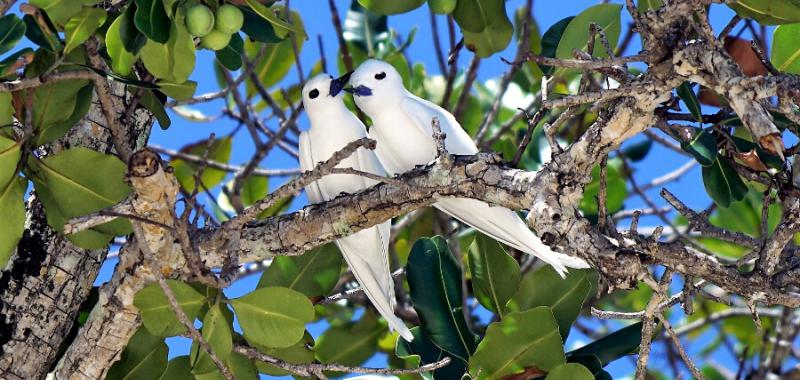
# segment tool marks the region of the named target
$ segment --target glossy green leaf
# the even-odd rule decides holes
[[[229,136],[219,139],[215,139],[210,145],[210,150],[208,141],[204,140],[185,146],[179,151],[199,157],[206,157],[211,160],[218,162],[227,163],[230,158],[232,146],[232,138]],[[176,177],[185,191],[190,192],[194,191],[196,185],[195,180],[196,171],[199,170],[199,165],[195,163],[176,158],[170,161],[170,166],[172,166]],[[224,179],[227,174],[225,171],[207,167],[200,178],[202,187],[206,189],[210,189],[218,184]]]
[[[244,41],[238,33],[233,34],[229,43],[226,47],[215,52],[216,57],[219,62],[229,70],[234,71],[242,67],[242,55],[244,52]]]
[[[26,34],[26,25],[20,18],[13,14],[9,14],[0,18],[0,54],[4,54],[14,48],[22,37]]]
[[[484,307],[498,314],[501,318],[505,313],[505,304],[512,296],[519,286],[520,276],[520,268],[515,259],[508,254],[500,243],[479,232],[469,248],[469,264],[472,280],[473,294]]]
[[[747,195],[748,189],[746,185],[732,167],[727,162],[723,162],[719,158],[710,166],[703,166],[702,171],[703,182],[707,192],[714,202],[723,207],[727,207],[733,202],[740,201]]]
[[[558,325],[561,337],[566,338],[572,324],[579,314],[583,304],[587,298],[596,278],[592,276],[590,271],[573,269],[568,272],[566,278],[562,279],[551,266],[543,266],[537,270],[527,273],[520,283],[519,290],[508,303],[508,309],[512,311],[520,311],[539,306],[549,306]]]
[[[307,36],[303,27],[302,23],[297,23],[294,16],[293,16],[291,24],[279,17],[277,13],[283,13],[281,12],[275,12],[275,10],[281,11],[283,8],[279,6],[272,7],[268,7],[260,3],[256,0],[245,0],[248,6],[257,14],[272,24],[273,28],[278,36],[285,36],[290,32],[294,32],[297,38],[305,39]]]
[[[380,49],[381,46],[389,42],[390,34],[388,29],[387,16],[374,13],[361,6],[357,1],[352,1],[351,6],[346,15],[343,27],[343,36],[346,41],[356,45],[364,52],[374,52]]]
[[[75,101],[73,110],[67,119],[49,124],[44,124],[35,137],[35,145],[42,145],[56,140],[62,137],[84,117],[88,112],[91,106],[92,97],[94,90],[94,85],[92,81],[80,88],[75,96]]]
[[[604,31],[612,51],[616,47],[620,32],[621,25],[620,14],[622,5],[618,4],[599,4],[585,9],[572,20],[564,31],[557,48],[555,57],[562,59],[573,59],[572,51],[574,49],[586,51],[589,38],[589,31],[590,23],[595,23]],[[595,38],[594,50],[592,55],[596,57],[607,57],[608,55],[598,37]]]
[[[395,352],[398,357],[413,362],[417,365],[423,365],[437,362],[446,357],[451,357],[451,362],[447,366],[437,369],[433,373],[425,372],[421,374],[423,378],[427,380],[432,378],[438,380],[459,379],[466,371],[466,362],[454,357],[436,346],[423,332],[420,327],[416,326],[410,329],[414,339],[410,342],[400,339],[396,340],[396,345]]]
[[[41,133],[48,128],[70,118],[72,112],[64,112],[64,110],[74,110],[76,107],[78,93],[90,82],[86,80],[64,80],[66,81],[55,82],[43,85],[33,89],[34,93],[31,125],[36,133]]]
[[[702,166],[710,166],[714,164],[717,158],[717,150],[716,139],[712,134],[712,128],[704,129],[695,128],[692,139],[688,143],[682,142],[681,145],[682,149],[691,154]]]
[[[268,177],[252,175],[243,182],[242,184],[240,197],[243,205],[246,207],[254,204],[268,195],[269,183]]]
[[[652,139],[647,138],[638,142],[632,143],[626,146],[623,150],[624,156],[632,161],[636,162],[640,161],[646,157],[650,150],[653,144]]]
[[[509,375],[522,372],[529,367],[535,367],[545,371],[549,371],[566,361],[557,325],[549,308],[543,306],[524,311],[508,313],[502,321],[490,324],[486,331],[486,335],[469,361],[469,373],[473,378],[482,379],[497,379]]]
[[[236,352],[232,352],[225,361],[226,366],[232,373],[234,378],[238,380],[258,380],[258,375],[255,364],[249,359],[243,355]],[[196,365],[192,370],[193,380],[225,380],[225,378],[213,363],[209,361],[210,367],[198,368]],[[194,343],[193,350],[197,350],[198,346]]]
[[[233,342],[233,332],[232,327],[233,319],[233,315],[225,304],[215,303],[208,311],[203,318],[202,335],[216,356],[223,361],[226,361],[232,352]],[[195,349],[191,351],[191,363],[193,363],[193,372],[202,373],[218,370],[210,357],[203,349]],[[207,370],[198,370],[196,369],[209,369]]]
[[[230,301],[235,310],[245,338],[258,344],[269,347],[290,347],[303,337],[306,323],[311,322],[314,318],[314,309],[307,297],[300,293],[290,289],[277,287],[270,287],[256,290],[242,297]]]
[[[689,82],[685,82],[675,89],[677,93],[697,122],[702,122],[702,113],[700,104],[698,99]]]
[[[800,23],[800,0],[738,0],[734,3],[727,4],[728,6],[735,10],[741,17],[754,19],[760,23],[766,25]]]
[[[576,16],[569,16],[552,25],[542,36],[541,44],[542,44],[541,54],[542,56],[554,58],[559,44],[565,31],[570,23]],[[555,68],[551,66],[541,65],[540,66],[545,75],[551,75]],[[588,36],[586,38],[588,41]]]
[[[150,334],[163,337],[180,335],[186,332],[186,328],[179,321],[167,298],[158,283],[153,283],[137,292],[134,298],[134,305],[140,310],[142,322]],[[180,307],[192,322],[200,311],[206,301],[206,297],[189,284],[175,280],[167,280],[169,286],[176,298]]]
[[[278,256],[274,258],[271,265],[264,271],[258,284],[258,288],[279,286],[292,289],[302,293],[309,297],[323,296],[328,295],[337,283],[343,262],[340,252],[333,244],[327,244],[309,251],[299,256]]]
[[[71,0],[29,0],[30,4],[44,10],[47,15],[52,22],[62,27],[71,17],[80,12],[82,5],[79,1]]]
[[[239,8],[242,10],[244,17],[244,22],[241,30],[255,41],[266,43],[275,43],[280,42],[283,38],[278,36],[275,32],[272,24],[248,8]]]
[[[182,14],[178,14],[175,21],[171,23],[168,37],[163,43],[149,38],[141,50],[140,57],[147,70],[157,78],[175,83],[184,83],[193,71],[195,66],[195,47],[193,38],[185,28]],[[152,0],[158,3],[159,8],[161,5],[161,1]],[[137,8],[137,15],[141,9]]]
[[[621,171],[621,161],[611,159],[607,165],[607,182],[606,205],[608,213],[613,213],[620,210],[628,193],[625,179]],[[598,211],[597,198],[599,194],[600,184],[600,168],[597,164],[592,171],[592,180],[584,189],[583,197],[580,203],[580,207],[581,211],[588,215],[597,215]]]
[[[638,348],[641,341],[642,322],[639,322],[625,327],[582,347],[567,353],[567,358],[582,355],[593,355],[598,358],[603,367],[614,361],[626,355],[638,352]]]
[[[68,21],[65,26],[65,53],[68,53],[83,43],[105,22],[106,14],[105,10],[97,8],[85,7]]]
[[[0,78],[8,78],[13,77],[16,73],[16,68],[18,67],[19,61],[23,57],[32,57],[34,54],[34,50],[26,47],[15,52],[7,56],[0,61]]]
[[[373,313],[367,313],[357,322],[328,328],[318,339],[315,346],[316,357],[319,361],[325,363],[336,363],[354,366],[360,365],[375,354],[379,338],[386,333],[386,327],[378,322],[378,318]]]
[[[457,5],[458,1],[456,0],[428,0],[429,7],[433,13],[440,14],[448,14],[453,12]]]
[[[16,176],[18,164],[21,156],[21,143],[18,142],[8,137],[0,136],[0,189],[4,189]]]
[[[768,153],[758,145],[753,142],[734,135],[735,136],[731,136],[738,152],[747,152],[755,150],[760,160],[766,165],[775,169],[781,170],[784,164],[780,157],[772,154]]]
[[[126,198],[132,190],[124,181],[123,177],[127,170],[126,165],[115,156],[107,155],[86,148],[76,147],[39,160],[29,157],[27,166],[30,171],[29,176],[33,179],[36,191],[45,208],[48,222],[56,231],[61,231],[65,222],[70,218],[88,214],[116,204]],[[116,219],[110,222],[79,233],[67,236],[74,243],[85,248],[103,248],[115,235],[126,235],[133,231],[127,219]]]
[[[159,379],[160,380],[191,380],[194,378],[191,372],[191,364],[188,356],[179,356],[171,359],[168,363],[166,369]]]
[[[124,48],[129,52],[133,54],[138,54],[147,41],[148,40],[147,36],[141,33],[136,26],[135,22],[136,4],[132,2],[119,17],[126,17],[120,28],[120,35]]]
[[[125,36],[124,30],[133,28],[136,36],[140,35],[135,29],[132,18],[133,10],[132,12],[129,7],[126,11],[115,19],[107,31],[105,41],[107,52],[111,60],[111,69],[119,75],[126,76],[130,74],[134,63],[138,60],[138,55],[126,47],[126,43],[123,37]]]
[[[153,42],[161,44],[167,43],[175,29],[175,24],[183,25],[183,20],[179,20],[171,21],[168,16],[164,7],[164,2],[160,0],[135,0],[136,10],[134,20],[136,28]]]
[[[315,355],[313,347],[315,346],[314,338],[306,331],[302,339],[292,346],[284,348],[278,348],[258,347],[259,351],[276,358],[295,364],[304,364],[313,362],[315,359]],[[289,372],[264,362],[256,361],[256,366],[261,374],[276,376],[283,376],[289,374]]]
[[[503,50],[511,40],[514,29],[505,11],[505,2],[501,0],[461,0],[452,14],[461,27],[464,35],[464,43],[466,47],[481,57],[487,57],[492,54]],[[479,23],[482,27],[478,29]]]
[[[358,0],[359,4],[373,12],[384,15],[390,15],[408,12],[421,6],[426,0],[394,0],[390,1],[382,0]]]
[[[157,120],[161,129],[164,130],[168,129],[171,124],[171,121],[164,107],[164,102],[158,98],[152,90],[144,90],[139,98],[140,104],[153,114]]]
[[[773,39],[770,59],[773,64],[779,71],[797,74],[800,74],[800,47],[797,43],[797,37],[800,36],[800,23],[778,26],[773,33]]]
[[[179,100],[186,100],[192,98],[196,90],[197,86],[197,82],[190,80],[185,81],[187,82],[179,83],[173,83],[162,81],[157,82],[160,91],[166,95],[174,99]]]
[[[26,26],[25,37],[35,44],[51,53],[54,52],[59,51],[62,45],[60,40],[56,34],[43,31],[31,15],[25,15],[22,19]]]
[[[28,181],[22,177],[17,177],[10,180],[5,184],[0,186],[0,218],[3,222],[3,227],[0,231],[0,267],[4,267],[11,256],[24,232],[25,214],[24,194],[27,187]]]
[[[584,366],[576,363],[566,363],[554,368],[554,369],[547,374],[546,380],[594,380],[595,376]]]
[[[475,337],[468,329],[462,309],[461,270],[453,257],[445,240],[439,236],[431,238],[421,238],[413,245],[407,264],[407,276],[413,305],[420,317],[424,331],[438,347],[465,361],[476,348]]]
[[[150,335],[145,328],[140,327],[137,331],[131,338],[121,355],[120,359],[110,368],[106,377],[107,380],[132,380],[159,379],[167,367],[167,360],[168,348],[162,338]]]

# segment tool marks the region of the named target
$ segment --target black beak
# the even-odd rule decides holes
[[[356,96],[368,96],[372,95],[372,91],[369,87],[362,85],[358,85],[360,86],[345,88],[344,90],[351,93]]]
[[[351,74],[352,76],[353,70],[331,81],[329,93],[330,96],[333,97],[337,96],[345,87],[349,81]]]

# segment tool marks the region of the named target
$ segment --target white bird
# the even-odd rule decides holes
[[[411,170],[414,166],[427,164],[436,158],[436,150],[431,123],[433,117],[438,117],[442,131],[446,134],[445,147],[450,154],[471,155],[478,153],[478,148],[470,137],[463,129],[452,114],[435,104],[416,96],[405,89],[400,75],[389,63],[373,59],[369,59],[360,65],[350,78],[351,87],[346,90],[352,92],[357,106],[372,119],[373,125],[368,135],[378,142],[375,153],[386,171],[393,175]],[[563,277],[567,268],[587,268],[588,264],[581,259],[554,252],[535,235],[515,212],[505,207],[493,206],[481,201],[467,198],[444,198],[434,203],[435,207],[505,244],[519,250],[536,256],[552,266]]]
[[[306,83],[302,91],[303,104],[310,121],[310,130],[301,133],[299,141],[299,158],[301,171],[312,170],[318,162],[326,160],[349,143],[367,136],[364,124],[348,110],[343,101],[342,90],[350,77],[349,73],[337,79],[325,74],[316,75]],[[372,303],[389,324],[390,329],[395,330],[407,341],[412,341],[413,335],[400,318],[394,315],[395,298],[394,285],[389,266],[388,251],[390,240],[390,220],[378,225],[364,229],[352,235],[338,239],[336,243],[357,280]],[[341,193],[354,193],[374,185],[376,181],[361,176],[349,174],[330,174],[306,186],[306,193],[310,202],[317,203],[332,199]],[[341,162],[337,167],[354,169],[379,175],[385,175],[373,151],[360,147],[356,152]]]

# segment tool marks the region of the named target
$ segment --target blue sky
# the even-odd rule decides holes
[[[334,66],[338,45],[326,1],[294,0],[291,4],[302,16],[309,38],[302,50],[301,59],[304,69],[308,70],[319,58],[318,34],[322,39],[329,68]],[[406,36],[413,27],[418,28],[416,38],[408,51],[411,60],[423,62],[430,74],[438,72],[433,46],[427,4],[418,9],[409,13],[389,18],[389,26],[402,36]],[[167,131],[154,127],[149,143],[175,149],[207,137],[212,132],[220,136],[230,133],[237,124],[224,118],[208,123],[190,122],[172,114],[173,126]],[[637,165],[636,178],[640,184],[674,170],[687,162],[687,158],[654,144],[649,157]],[[576,0],[546,1],[535,1],[534,16],[542,32],[560,19],[577,14],[587,7],[600,1]],[[668,188],[691,206],[698,208],[706,207],[709,201],[703,188],[699,167],[694,167],[679,181],[668,184]],[[207,51],[199,51],[197,64],[192,79],[199,83],[198,94],[218,90],[211,64],[214,56]],[[507,50],[484,60],[481,65],[478,78],[482,81],[499,77],[507,66],[500,61],[500,57],[512,58],[516,49],[512,42]],[[262,164],[263,168],[297,168],[295,159],[276,148]],[[238,164],[246,162],[252,154],[253,148],[246,135],[235,139],[231,163]],[[724,6],[714,5],[711,11],[712,23],[718,31],[732,17],[732,12]],[[255,287],[258,276],[251,276],[238,282],[225,292],[232,298],[245,293]],[[608,367],[614,377],[629,375],[633,368],[630,360],[622,359]],[[170,339],[170,357],[188,353],[187,339]],[[223,106],[221,100],[195,107],[208,115],[218,115]],[[572,333],[567,344],[567,350],[589,340],[580,334]],[[98,284],[109,278],[116,260],[111,260],[104,265]],[[633,197],[625,201],[625,208],[647,207],[639,198]],[[336,0],[342,20],[350,4],[350,0]],[[506,4],[509,15],[525,2],[521,0],[509,0]],[[287,77],[280,85],[289,85],[297,82],[297,73],[293,68]],[[377,355],[364,365],[385,366],[385,358]],[[471,54],[466,52],[461,54],[458,64],[461,69],[465,69]],[[325,329],[323,323],[309,327],[313,335],[317,336]],[[292,204],[292,209],[298,209],[306,203],[305,196],[300,196]],[[446,31],[444,19],[440,17],[439,23],[442,40],[446,42]],[[659,222],[653,217],[645,217],[640,224],[654,226]],[[626,54],[634,54],[638,52],[639,45],[637,37]],[[270,188],[278,187],[286,178],[272,178]],[[661,205],[657,188],[647,193]],[[274,130],[278,123],[274,120],[267,120],[267,125]],[[623,10],[623,26],[631,20]],[[659,351],[654,352],[655,366],[659,365]],[[304,117],[300,121],[301,129],[307,128],[307,121]],[[723,358],[724,362],[730,363],[731,358]],[[641,135],[632,141],[640,141]],[[618,0],[611,3],[622,3]]]

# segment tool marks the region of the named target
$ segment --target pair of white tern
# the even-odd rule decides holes
[[[436,158],[436,146],[432,134],[432,118],[438,117],[442,131],[446,134],[445,145],[449,154],[470,155],[478,153],[478,147],[450,113],[437,105],[414,95],[404,88],[401,76],[390,64],[370,58],[354,71],[336,79],[326,74],[317,75],[307,82],[302,91],[303,104],[310,121],[310,129],[300,135],[299,156],[301,170],[312,170],[317,162],[326,160],[350,142],[368,136],[377,142],[374,152],[362,147],[340,163],[339,167],[354,169],[379,175],[394,175],[431,162]],[[407,341],[413,340],[412,334],[402,321],[394,315],[395,298],[393,280],[389,269],[388,252],[390,237],[390,220],[335,241],[347,263],[371,302],[388,322],[390,328],[397,331]],[[585,268],[589,265],[581,259],[554,252],[537,237],[514,211],[469,198],[443,198],[434,203],[435,207],[503,243],[521,251],[534,255],[552,266],[563,276],[567,268]],[[332,199],[341,193],[354,193],[376,184],[374,180],[351,174],[331,174],[305,187],[310,202],[317,203]],[[343,101],[343,91],[352,92],[357,107],[372,119],[373,125],[368,134],[363,123],[347,109]],[[351,87],[345,88],[349,80]]]

